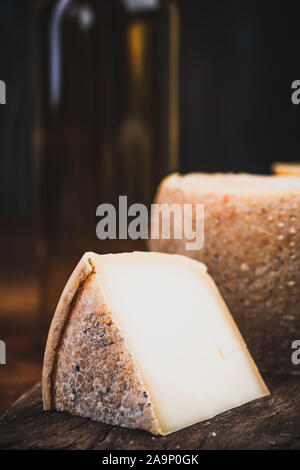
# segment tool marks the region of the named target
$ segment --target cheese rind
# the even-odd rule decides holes
[[[276,162],[272,164],[272,170],[276,175],[300,177],[300,163],[298,162],[284,163]]]
[[[298,338],[300,327],[300,299],[299,295],[300,275],[300,178],[293,177],[222,174],[193,174],[182,176],[176,174],[168,177],[161,183],[157,193],[155,202],[159,204],[204,204],[204,247],[199,251],[186,250],[186,240],[169,239],[149,240],[149,249],[161,252],[183,254],[206,264],[210,273],[215,281],[247,343],[259,368],[264,371],[275,373],[298,373],[300,369],[291,362],[291,346],[293,341]]]
[[[239,332],[215,285],[202,264],[181,256],[152,253],[136,253],[100,256],[93,253],[86,253],[74,272],[87,271],[81,267],[88,264],[93,268],[73,299],[65,327],[61,329],[61,337],[55,352],[51,371],[47,358],[53,355],[51,337],[58,323],[60,327],[61,304],[56,312],[52,323],[45,355],[45,365],[43,375],[43,392],[45,409],[54,408],[108,423],[147,430],[155,434],[167,434],[213,416],[224,411],[265,395],[269,393],[262,380]]]

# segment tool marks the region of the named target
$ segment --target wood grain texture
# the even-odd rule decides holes
[[[252,402],[241,407],[224,413],[212,419],[182,430],[165,437],[155,437],[144,431],[126,429],[93,422],[88,419],[72,416],[56,412],[46,412],[42,411],[41,390],[41,385],[37,384],[17,401],[4,415],[0,421],[0,449],[75,449],[120,450],[140,449],[147,450],[172,450],[181,449],[188,450],[211,449],[300,449],[300,395],[299,391],[300,377],[276,377],[267,377],[266,381],[271,391],[271,396]]]

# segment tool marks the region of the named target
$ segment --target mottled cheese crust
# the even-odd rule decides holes
[[[153,411],[148,392],[144,386],[131,354],[126,344],[126,340],[112,320],[111,316],[99,289],[92,261],[85,255],[71,277],[63,293],[51,325],[45,353],[43,373],[43,401],[45,410],[55,409],[110,424],[133,428],[144,429],[154,434],[161,434],[161,430]]]
[[[300,326],[300,187],[300,178],[295,177],[209,174],[192,174],[184,176],[174,174],[164,180],[158,190],[155,202],[171,204],[203,203],[205,216],[205,233],[203,249],[196,251],[186,251],[185,246],[186,240],[149,240],[149,250],[183,254],[206,264],[211,274],[245,338],[259,368],[272,373],[299,372],[297,366],[293,365],[291,359],[291,342],[299,338]]]
[[[149,397],[149,393],[143,385],[142,381],[133,359],[127,347],[125,338],[114,323],[99,291],[98,284],[95,279],[96,274],[91,274],[84,283],[72,309],[56,358],[53,374],[52,403],[55,409],[110,424],[147,430],[155,434],[159,432],[159,428]]]

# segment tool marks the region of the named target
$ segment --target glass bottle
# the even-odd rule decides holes
[[[85,251],[93,250],[99,253],[125,251],[145,248],[142,240],[98,240],[96,234],[96,207],[102,203],[112,203],[118,208],[118,195],[126,195],[129,203],[150,204],[156,188],[163,176],[178,169],[178,76],[179,18],[175,1],[143,0],[40,0],[36,2],[34,20],[34,88],[35,92],[33,142],[37,173],[38,254],[40,270],[40,307],[42,323],[48,327],[60,294],[73,268]]]

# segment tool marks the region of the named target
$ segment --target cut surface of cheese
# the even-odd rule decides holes
[[[300,328],[300,298],[299,294],[300,278],[300,178],[289,176],[267,176],[240,174],[205,174],[197,173],[185,175],[173,174],[163,180],[157,192],[155,203],[173,205],[204,204],[204,243],[201,249],[187,250],[185,238],[176,239],[171,235],[170,239],[149,239],[148,250],[161,252],[182,254],[204,263],[219,289],[252,353],[255,361],[261,370],[271,373],[299,373],[299,366],[293,364],[291,357],[291,345],[298,336]]]
[[[109,423],[145,429],[155,434],[167,434],[211,417],[222,412],[268,394],[266,387],[231,316],[205,266],[184,256],[142,252],[111,255],[97,255],[93,253],[86,253],[80,262],[66,287],[53,320],[46,349],[43,376],[43,395],[45,409],[54,408]],[[65,321],[60,321],[66,298],[69,306]],[[89,272],[88,265],[92,269],[84,281],[78,273]],[[57,342],[53,341],[53,334],[57,334]]]

